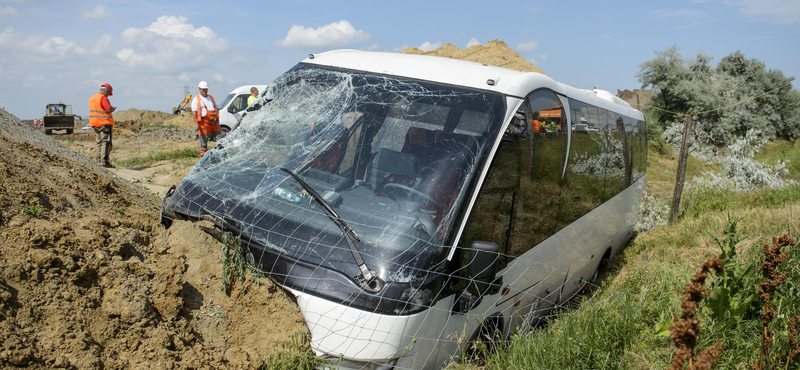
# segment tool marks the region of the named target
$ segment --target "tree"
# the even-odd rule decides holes
[[[768,70],[764,63],[754,58],[748,59],[739,51],[724,57],[715,68],[711,66],[711,57],[699,51],[694,58],[683,58],[675,45],[662,52],[656,52],[656,58],[641,64],[637,77],[643,88],[651,87],[655,90],[654,105],[664,109],[682,114],[704,112],[741,102],[791,82],[794,78],[787,78],[780,70]],[[696,117],[694,131],[695,147],[702,145],[718,148],[728,146],[751,130],[764,139],[782,137],[791,140],[800,137],[800,92],[789,87],[733,107],[701,114]],[[668,126],[682,122],[681,115],[658,112],[657,118]],[[666,130],[667,134],[678,134],[680,130]]]

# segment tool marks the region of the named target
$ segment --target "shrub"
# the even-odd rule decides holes
[[[41,207],[36,206],[28,205],[26,206],[25,206],[23,210],[23,214],[32,215],[30,216],[37,217],[41,217],[42,211]]]

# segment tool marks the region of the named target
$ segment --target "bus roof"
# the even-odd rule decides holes
[[[644,119],[643,115],[628,104],[607,91],[578,89],[558,82],[546,75],[536,72],[524,72],[472,62],[443,57],[385,52],[375,52],[346,49],[309,55],[302,63],[314,64],[367,72],[412,78],[496,92],[520,98],[526,96],[529,92],[538,88],[547,88],[571,98],[638,119]]]

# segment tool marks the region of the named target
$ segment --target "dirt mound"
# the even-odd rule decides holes
[[[158,111],[142,110],[132,108],[130,109],[113,113],[113,117],[116,125],[116,121],[135,121],[142,125],[148,125],[161,124],[175,116],[172,114]]]
[[[647,105],[651,105],[653,100],[654,94],[653,90],[642,90],[638,89],[630,90],[626,89],[624,90],[617,90],[617,96],[627,102],[636,109],[642,110],[647,108]],[[638,95],[638,101],[636,100]]]
[[[190,128],[194,131],[194,121],[191,113],[183,113],[179,115],[172,115],[172,117],[164,122],[163,125],[168,126],[175,126],[183,128]]]
[[[251,286],[245,295],[238,284],[229,296],[221,291],[222,255],[220,244],[191,222],[176,222],[168,232],[158,226],[158,200],[140,188],[129,185],[76,152],[23,124],[7,112],[0,110],[0,349],[0,367],[25,366],[32,368],[143,368],[258,368],[270,354],[276,342],[288,339],[292,333],[304,330],[301,316],[290,298],[268,280]]]
[[[402,53],[411,54],[417,54],[437,56],[470,61],[495,66],[526,72],[535,72],[544,73],[543,71],[526,60],[518,53],[506,45],[503,41],[497,40],[492,40],[483,45],[475,45],[465,49],[460,49],[449,42],[437,49],[427,52],[425,52],[415,47],[406,48]]]

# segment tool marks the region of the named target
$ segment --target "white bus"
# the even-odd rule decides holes
[[[629,241],[642,197],[647,154],[646,125],[642,114],[606,91],[571,88],[539,73],[526,73],[447,58],[404,54],[340,50],[310,56],[270,84],[271,101],[261,97],[262,108],[248,113],[215,150],[211,150],[164,200],[161,223],[168,227],[173,219],[214,221],[221,231],[233,232],[250,250],[247,260],[293,294],[307,322],[313,351],[344,369],[434,369],[443,367],[488,329],[506,338],[575,295]]]

